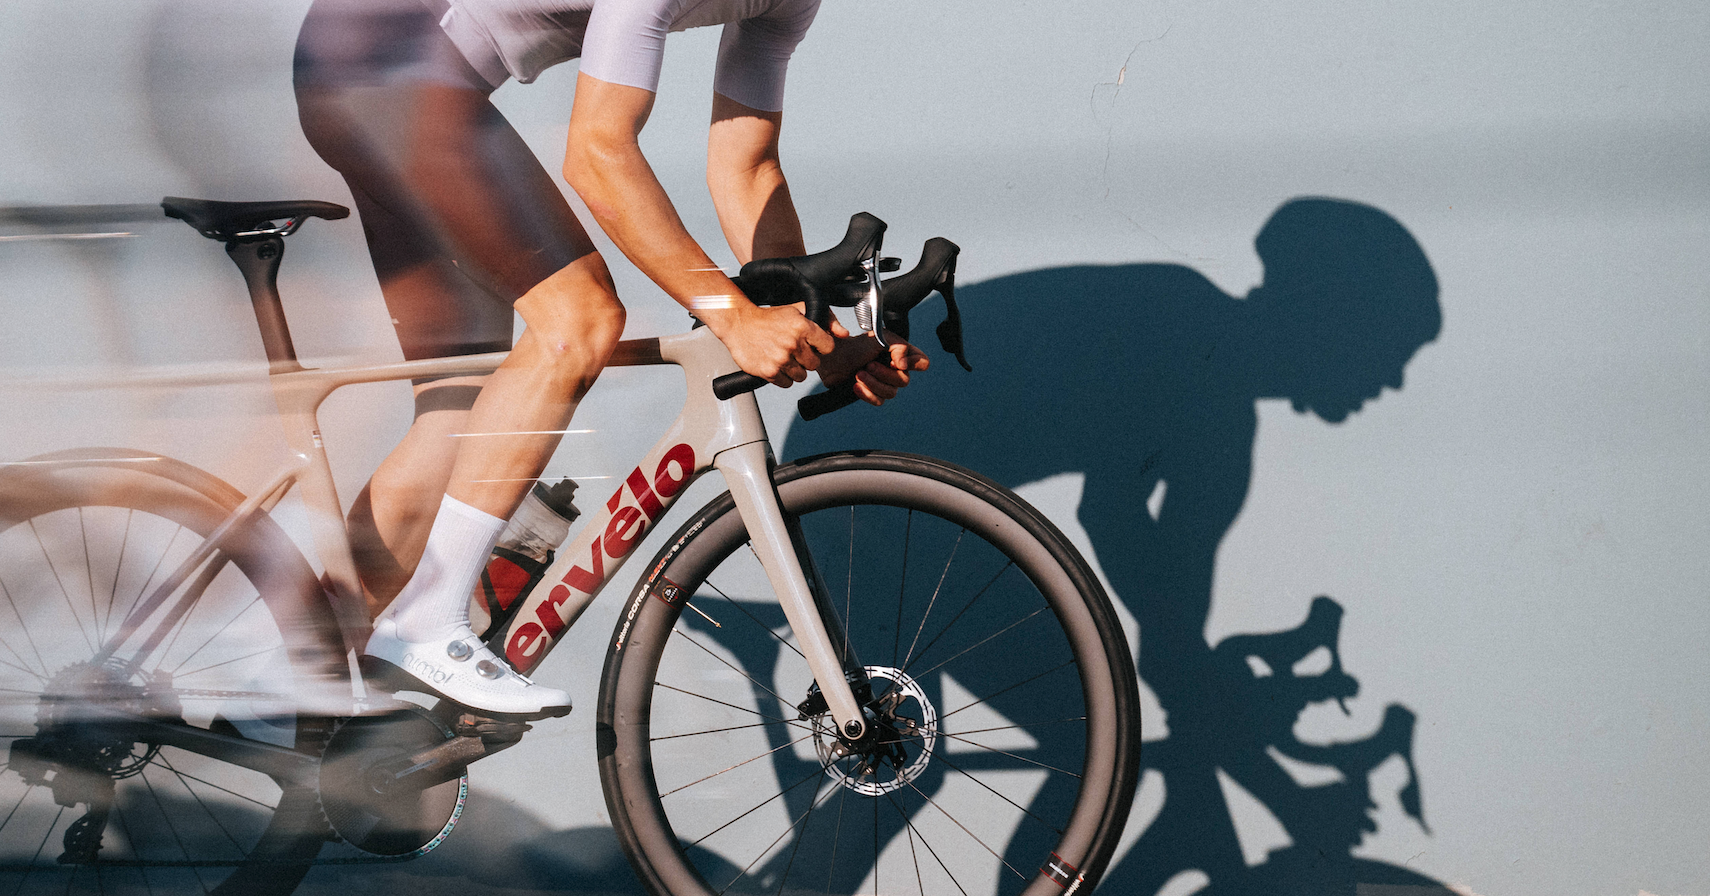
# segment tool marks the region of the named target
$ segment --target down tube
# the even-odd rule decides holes
[[[510,621],[489,638],[489,645],[519,671],[526,674],[534,670],[610,579],[614,577],[679,496],[710,467],[714,452],[705,440],[686,438],[680,421],[631,472],[568,543]]]

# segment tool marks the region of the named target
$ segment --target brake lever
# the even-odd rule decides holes
[[[854,314],[857,326],[873,336],[880,346],[888,347],[884,334],[886,318],[882,280],[879,275],[882,266],[880,257],[875,253],[862,260],[860,266],[866,278],[867,289],[861,301],[855,305]]]
[[[936,327],[941,345],[955,356],[965,370],[972,370],[963,350],[960,315],[954,299],[954,276],[959,247],[944,238],[932,238],[923,248],[921,261],[915,269],[890,281],[891,304],[885,306],[881,317],[870,322],[879,325],[876,329],[861,318],[870,290],[861,290],[861,299],[851,302],[847,300],[854,288],[844,293],[846,301],[837,304],[855,306],[858,324],[869,333],[888,330],[904,340],[909,338],[909,312],[935,291],[944,296],[948,317]],[[856,398],[852,379],[826,391],[814,393],[798,401],[798,409],[804,420],[812,420],[853,403]],[[863,284],[850,283],[846,286],[857,288]],[[879,264],[884,265],[890,259],[880,259]]]
[[[972,368],[965,355],[960,314],[955,299],[955,276],[959,247],[943,237],[933,237],[924,245],[920,262],[915,270],[891,280],[890,289],[893,300],[884,320],[885,327],[905,339],[910,339],[909,313],[935,291],[942,296],[946,305],[946,318],[935,329],[942,347],[953,355],[964,369],[971,372]]]

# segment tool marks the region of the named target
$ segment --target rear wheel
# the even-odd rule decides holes
[[[302,712],[307,694],[337,692],[341,652],[336,625],[307,564],[287,537],[265,516],[244,525],[151,612],[139,608],[238,504],[242,496],[209,475],[164,458],[107,450],[47,456],[0,471],[0,745],[7,763],[0,771],[0,888],[9,893],[126,892],[289,893],[328,836],[309,773],[329,732],[322,715]],[[269,755],[271,773],[236,755]],[[120,637],[128,619],[137,624],[131,637]]]
[[[1131,800],[1138,760],[1137,695],[1126,641],[1097,579],[1058,531],[1015,495],[980,477],[936,461],[901,454],[829,455],[780,468],[775,481],[786,512],[798,518],[827,607],[871,689],[861,694],[870,733],[852,744],[839,737],[727,495],[685,526],[649,568],[618,625],[603,678],[599,725],[603,781],[614,824],[641,878],[656,893],[1056,894],[1095,883],[1114,849]]]

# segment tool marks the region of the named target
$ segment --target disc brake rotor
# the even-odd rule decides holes
[[[815,748],[826,774],[845,788],[867,796],[882,796],[905,788],[928,768],[937,741],[937,711],[922,686],[900,669],[884,666],[865,666],[875,698],[863,709],[868,722],[866,735],[852,743],[839,736],[836,724],[828,712],[813,716]]]

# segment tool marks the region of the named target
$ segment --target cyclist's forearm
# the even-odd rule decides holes
[[[753,109],[715,92],[712,121],[709,129],[707,184],[725,236],[740,264],[758,257],[792,256],[806,254],[800,223],[779,161],[778,144],[782,113]]]
[[[709,187],[724,235],[740,265],[756,258],[785,257],[806,254],[800,221],[781,170],[773,165],[770,170],[722,176],[716,184],[709,171]]]
[[[640,149],[637,137],[651,105],[651,93],[582,76],[579,80],[566,154],[564,176],[620,251],[677,302],[691,309],[747,303],[742,295],[690,235]]]

